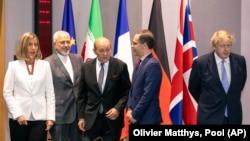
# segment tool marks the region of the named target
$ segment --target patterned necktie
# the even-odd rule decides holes
[[[226,71],[225,66],[224,67],[225,60],[222,60],[221,65],[221,74],[222,74],[221,78],[222,76],[221,80],[223,87],[226,93],[228,92],[229,84],[229,83]]]

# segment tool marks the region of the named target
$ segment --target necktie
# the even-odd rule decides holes
[[[136,66],[136,70],[139,68],[140,64],[142,61],[143,60],[139,59]]]
[[[222,74],[221,78],[222,76],[221,80],[223,87],[226,93],[226,95],[229,87],[229,84],[226,72],[225,65],[224,67],[225,60],[222,60],[221,65],[221,74]],[[225,114],[224,112],[225,117],[228,117],[227,107],[226,105]]]
[[[227,75],[226,70],[224,65],[225,61],[226,60],[222,60],[221,67],[221,74],[222,74],[221,78],[222,76],[221,80],[223,87],[226,93],[227,93],[229,86],[228,78]]]
[[[102,93],[102,87],[104,75],[104,68],[103,67],[104,63],[101,63],[101,68],[99,73],[98,84],[100,90]]]
[[[101,63],[101,68],[99,73],[98,84],[99,88],[101,92],[102,95],[102,87],[104,75],[104,66],[103,68],[104,63]],[[99,111],[101,113],[103,113],[103,106],[101,103]]]

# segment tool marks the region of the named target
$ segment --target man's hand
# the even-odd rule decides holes
[[[130,109],[128,109],[126,115],[127,120],[132,124],[136,123],[137,121],[137,120],[133,118],[132,114],[132,110]]]
[[[85,120],[83,119],[79,119],[78,124],[79,129],[84,132],[86,131],[85,126]]]
[[[110,109],[110,110],[106,112],[106,117],[110,119],[111,120],[116,120],[118,117],[120,113],[117,109],[113,108]]]

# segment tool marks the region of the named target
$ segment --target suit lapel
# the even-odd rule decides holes
[[[69,54],[69,58],[71,62],[72,66],[73,72],[74,81],[76,80],[78,76],[76,76],[77,72],[76,71],[80,70],[76,67],[78,67],[76,57],[72,56],[74,55]],[[75,83],[76,82],[74,82],[74,83]]]
[[[66,69],[65,67],[60,59],[57,54],[54,54],[52,58],[54,61],[53,61],[55,66],[58,68],[59,68],[60,71],[64,74],[67,79],[65,79],[70,81],[68,82],[71,82],[73,84],[69,74]]]
[[[208,68],[211,75],[208,75],[215,78],[213,78],[215,82],[213,83],[218,83],[218,87],[220,84],[220,89],[222,89],[224,91],[223,85],[220,79],[219,72],[216,62],[214,54],[214,52],[213,52],[209,55],[212,55],[208,58],[210,58],[208,61],[208,66],[209,66]],[[217,68],[216,70],[213,68]]]
[[[217,66],[216,61],[214,55],[214,53],[211,53],[211,55],[208,60],[208,66],[209,72],[212,74],[209,76],[212,76],[216,78],[216,82],[217,81],[221,82],[220,79]],[[217,68],[216,70],[214,69]]]
[[[152,54],[149,54],[141,63],[137,70],[134,70],[133,75],[133,81],[136,80],[136,79],[138,75],[139,73],[140,75],[140,72],[145,65],[145,63],[146,65],[148,61],[153,57]]]
[[[104,87],[103,94],[105,94],[105,93],[108,89],[109,84],[110,82],[111,77],[112,78],[115,73],[114,72],[115,69],[114,64],[114,59],[111,57],[110,56],[109,64],[107,72],[108,72],[107,75]]]
[[[230,55],[230,59],[229,57],[230,61],[230,67],[231,73],[230,71],[231,75],[231,83],[230,81],[228,92],[230,89],[231,85],[238,85],[236,84],[231,84],[238,81],[235,80],[240,79],[236,77],[238,76],[237,73],[240,73],[236,70],[239,68],[238,63],[234,56]]]
[[[40,67],[41,65],[38,64],[40,63],[36,60],[35,59],[34,66],[33,75],[31,81],[32,81],[31,84],[31,89],[32,87],[31,91],[33,89],[32,86],[33,88],[33,83],[37,78],[38,76],[39,78],[39,70],[41,70]]]
[[[22,75],[23,73],[22,78],[23,76],[26,81],[27,82],[29,83],[25,83],[25,84],[31,93],[31,87],[32,89],[31,85],[29,77],[30,77],[28,73],[27,67],[25,61],[24,60],[20,60],[20,65],[21,67],[19,68],[23,68],[21,70],[23,71]]]
[[[99,89],[97,80],[96,67],[96,59],[94,59],[88,67],[89,68],[86,68],[88,72],[86,74],[88,75],[84,77],[88,77],[93,78],[89,80],[91,80],[91,84],[94,84],[94,89],[96,89],[99,93],[101,96],[101,91]]]

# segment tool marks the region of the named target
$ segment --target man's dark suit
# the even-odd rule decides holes
[[[85,130],[89,130],[93,125],[99,112],[99,107],[103,104],[104,113],[112,108],[116,108],[120,112],[119,116],[116,120],[112,120],[106,119],[110,129],[114,132],[121,130],[124,125],[124,108],[125,108],[131,84],[129,77],[128,69],[126,64],[120,60],[112,57],[110,57],[107,76],[103,92],[102,95],[98,86],[96,72],[96,59],[91,60],[85,63],[82,70],[83,76],[82,80],[81,80],[83,84],[80,86],[83,88],[83,92],[81,92],[78,98],[78,103],[79,119],[85,119]]]
[[[137,120],[136,124],[160,124],[162,121],[161,110],[160,112],[159,95],[160,87],[162,75],[161,68],[159,62],[155,59],[153,58],[152,54],[149,54],[142,62],[138,70],[134,70],[132,80],[132,87],[130,92],[128,101],[127,106],[130,110],[131,108],[133,117]]]
[[[246,72],[246,63],[244,57],[233,53],[232,52],[229,57],[230,63],[231,77],[231,81],[227,95],[224,90],[219,76],[215,59],[214,52],[205,55],[200,57],[193,62],[192,70],[190,75],[189,84],[189,90],[195,99],[198,103],[198,113],[197,120],[198,124],[221,124],[223,123],[225,108],[227,104],[229,124],[242,124],[242,116],[241,93],[244,87],[246,80],[247,75]]]
[[[51,69],[52,71],[54,88],[56,100],[56,120],[55,125],[58,126],[62,124],[70,124],[74,122],[75,122],[75,128],[70,133],[75,132],[73,137],[71,137],[71,141],[75,141],[80,140],[76,138],[79,133],[78,134],[77,119],[77,111],[76,102],[79,91],[80,84],[81,70],[83,64],[82,57],[79,55],[73,54],[69,54],[69,58],[70,58],[73,70],[74,76],[74,84],[72,81],[69,74],[66,69],[62,62],[56,53],[44,59],[50,62]],[[66,133],[61,132],[54,134],[57,136],[54,138],[60,137],[65,134],[68,134]],[[52,127],[52,135],[54,131],[55,132]],[[64,125],[63,128],[67,128]]]

